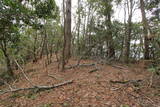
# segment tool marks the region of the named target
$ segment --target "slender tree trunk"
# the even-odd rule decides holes
[[[124,52],[124,49],[125,45],[124,47],[125,39],[126,34],[127,36],[126,31],[127,27],[126,20],[126,2],[124,2],[124,30],[125,28],[124,32],[124,36],[122,38],[121,53],[119,57],[119,58],[122,62],[124,59],[123,60],[124,56],[123,58],[124,54],[123,56]]]
[[[7,67],[7,72],[8,76],[13,77],[14,77],[13,68],[12,70],[11,62],[9,56],[9,54],[7,52],[6,44],[4,40],[1,44],[1,48],[3,53],[4,54]]]
[[[90,39],[89,35],[90,37],[89,32],[90,29],[89,26],[91,18],[91,5],[89,5],[89,7],[86,19],[87,20],[86,24],[85,35],[84,33],[85,39],[85,52],[86,50],[85,54],[85,55],[88,54],[86,55],[90,55],[91,54],[90,49],[91,51],[90,46]],[[87,52],[88,53],[86,53],[86,52]]]
[[[66,6],[64,0],[63,1],[63,6],[64,20],[64,42],[62,56],[62,66],[61,71],[64,71],[64,68],[67,61],[68,63],[68,61],[71,56],[71,40],[72,36],[71,31],[71,0],[66,0]]]
[[[65,65],[65,54],[66,40],[66,32],[65,34],[66,25],[65,27],[66,22],[65,24],[66,19],[65,12],[65,0],[63,0],[63,15],[64,21],[63,19],[64,23],[64,27],[63,32],[64,33],[63,38],[63,44],[62,57],[62,64],[61,71],[64,71]]]
[[[124,53],[123,58],[124,56],[124,62],[127,63],[129,62],[130,50],[130,43],[131,39],[132,25],[132,19],[133,5],[133,0],[130,0],[130,4],[128,0],[127,2],[128,10],[129,19],[128,17],[128,24],[127,33],[125,34],[127,34],[125,38],[125,42]]]
[[[49,51],[48,47],[49,49],[48,44],[48,37],[45,27],[44,29],[45,37],[45,41],[44,45],[45,53],[47,57],[46,61],[46,65],[49,65],[50,63],[50,62],[49,59],[50,61],[49,56]]]
[[[145,4],[143,0],[140,0],[140,6],[142,17],[143,28],[144,42],[144,59],[149,59],[149,46],[148,33],[149,28],[147,27],[149,27],[146,17],[145,8]]]
[[[34,45],[33,50],[34,54],[33,52],[34,56],[34,58],[33,62],[37,62],[37,57],[36,50],[37,40],[38,36],[37,35],[37,30],[36,33],[36,37],[34,39]]]
[[[66,45],[65,48],[66,46],[65,51],[66,60],[68,60],[71,56],[71,40],[72,36],[71,31],[71,0],[66,0],[66,16],[65,21],[66,19],[65,24],[66,22],[65,27],[65,33],[66,39],[65,37],[66,41]]]
[[[112,36],[112,29],[111,31],[112,27],[111,16],[110,12],[108,15],[108,36],[107,34],[108,38],[108,50],[109,48],[108,53],[108,58],[111,58],[115,56],[115,52],[113,39]]]
[[[6,58],[7,70],[8,74],[10,77],[14,77],[14,74],[11,66],[11,62],[9,58],[9,55],[5,52],[4,51],[5,60]]]
[[[78,48],[77,52],[79,56],[80,52],[80,39],[79,41],[80,37],[79,38],[80,33],[81,21],[81,15],[80,11],[81,7],[81,0],[78,0],[78,21],[77,25],[78,23],[77,28],[77,44]]]
[[[85,42],[86,30],[86,22],[87,16],[85,14],[84,19],[84,20],[83,24],[84,22],[83,27],[83,32],[82,37],[83,35],[83,39]],[[82,18],[83,18],[83,17],[82,16]]]
[[[44,53],[46,41],[46,35],[44,35],[42,42],[42,47],[40,55],[40,58],[41,60]]]

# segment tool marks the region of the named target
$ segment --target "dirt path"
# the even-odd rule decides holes
[[[28,91],[10,94],[0,95],[0,107],[160,107],[160,89],[158,90],[154,88],[148,88],[149,80],[151,73],[150,73],[143,69],[138,67],[137,65],[132,65],[129,67],[122,67],[126,69],[119,69],[109,65],[97,65],[99,69],[98,71],[91,73],[88,72],[96,68],[94,66],[86,67],[80,67],[73,69],[66,70],[65,72],[59,72],[57,68],[58,63],[55,62],[49,65],[47,69],[45,68],[42,60],[34,64],[31,63],[26,66],[26,72],[31,81],[38,85],[51,85],[62,82],[68,80],[73,80],[75,81],[71,84],[54,89],[39,92],[33,91]],[[30,85],[24,78],[21,74],[18,81],[13,85],[16,87],[30,87]],[[125,84],[114,84],[109,81],[116,81],[139,80],[144,80],[136,85],[131,83]],[[85,60],[80,63],[96,63],[93,61]],[[69,64],[76,64],[76,60],[71,60]],[[0,87],[1,91],[5,87]]]

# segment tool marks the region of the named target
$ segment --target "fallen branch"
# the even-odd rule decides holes
[[[105,61],[101,61],[97,63],[100,64],[106,64],[113,67],[118,69],[122,69],[127,70],[127,68],[121,66],[115,65],[114,66],[111,62]]]
[[[117,65],[110,65],[115,68],[127,70],[128,69]]]
[[[97,65],[94,63],[90,64],[78,64],[71,66],[66,67],[66,69],[72,69],[77,67],[81,67],[92,66]]]
[[[111,83],[116,84],[126,84],[131,83],[136,84],[134,83],[142,82],[142,80],[134,80],[122,81],[116,81],[110,80]]]
[[[95,72],[99,70],[97,67],[96,69],[94,69],[88,72],[91,73]]]
[[[123,84],[125,85],[117,88],[111,88],[112,91],[115,91],[120,90],[124,88],[126,87],[124,86],[129,86],[127,85],[131,84],[135,87],[137,87],[141,84],[138,83],[143,81],[141,80],[135,80],[121,81],[114,81],[110,80],[110,83],[117,84]]]
[[[124,87],[119,87],[117,88],[112,88],[109,90],[113,91],[116,91],[122,89]]]
[[[66,81],[62,83],[57,84],[50,86],[37,86],[26,88],[20,88],[9,90],[3,90],[5,91],[1,90],[0,89],[0,94],[3,94],[13,92],[23,91],[28,90],[36,89],[43,90],[47,90],[60,87],[61,86],[62,86],[73,83],[73,80],[68,80],[70,81]]]

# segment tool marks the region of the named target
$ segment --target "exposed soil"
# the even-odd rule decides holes
[[[25,66],[25,70],[27,75],[34,84],[39,85],[51,85],[63,82],[67,80],[74,80],[73,84],[69,84],[58,88],[38,92],[34,91],[23,91],[15,93],[10,93],[4,94],[0,96],[0,107],[160,107],[160,83],[157,82],[160,81],[160,78],[154,75],[153,78],[153,82],[152,87],[149,87],[150,79],[152,74],[143,68],[142,68],[140,63],[136,64],[124,65],[113,64],[113,65],[122,67],[122,69],[109,65],[105,64],[105,65],[98,64],[97,66],[99,70],[95,72],[90,73],[88,72],[96,68],[93,66],[83,67],[79,67],[72,69],[68,69],[64,72],[61,72],[57,69],[58,63],[54,62],[46,68],[44,65],[45,60],[40,60],[36,63],[30,63]],[[15,71],[19,78],[15,82],[9,83],[16,88],[31,87],[30,82],[26,81],[24,77],[20,71]],[[140,80],[143,80],[137,85],[131,83],[123,84],[115,84],[110,82],[111,80],[114,81]],[[73,65],[77,63],[77,60],[71,59],[68,65]],[[95,63],[95,61],[89,60],[84,60],[80,63]],[[9,88],[6,86],[2,86],[4,87],[0,87],[0,90],[4,90]],[[48,74],[54,76],[55,78],[48,76]]]

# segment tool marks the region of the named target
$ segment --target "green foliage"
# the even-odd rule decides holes
[[[12,58],[17,58],[15,59],[20,60],[25,63],[25,59],[27,60],[31,55],[31,58],[34,53],[33,50],[39,48],[41,44],[40,43],[41,33],[45,23],[41,23],[49,19],[53,20],[55,19],[59,24],[59,11],[57,6],[56,5],[54,0],[33,0],[23,3],[18,0],[1,0],[0,3],[0,59],[2,59],[6,60],[7,56],[10,61],[9,61],[5,63],[10,63],[12,67],[11,61],[12,62]],[[34,43],[34,39],[38,34],[38,40],[35,45]],[[52,34],[49,34],[51,39]],[[54,29],[53,26],[52,29]],[[1,61],[3,61],[4,60],[0,60]]]
[[[58,6],[57,8],[54,0],[45,0],[42,2],[41,0],[37,1],[38,0],[35,1],[35,5],[36,11],[35,12],[39,18],[53,18],[57,17],[58,13],[57,14],[58,10]]]

